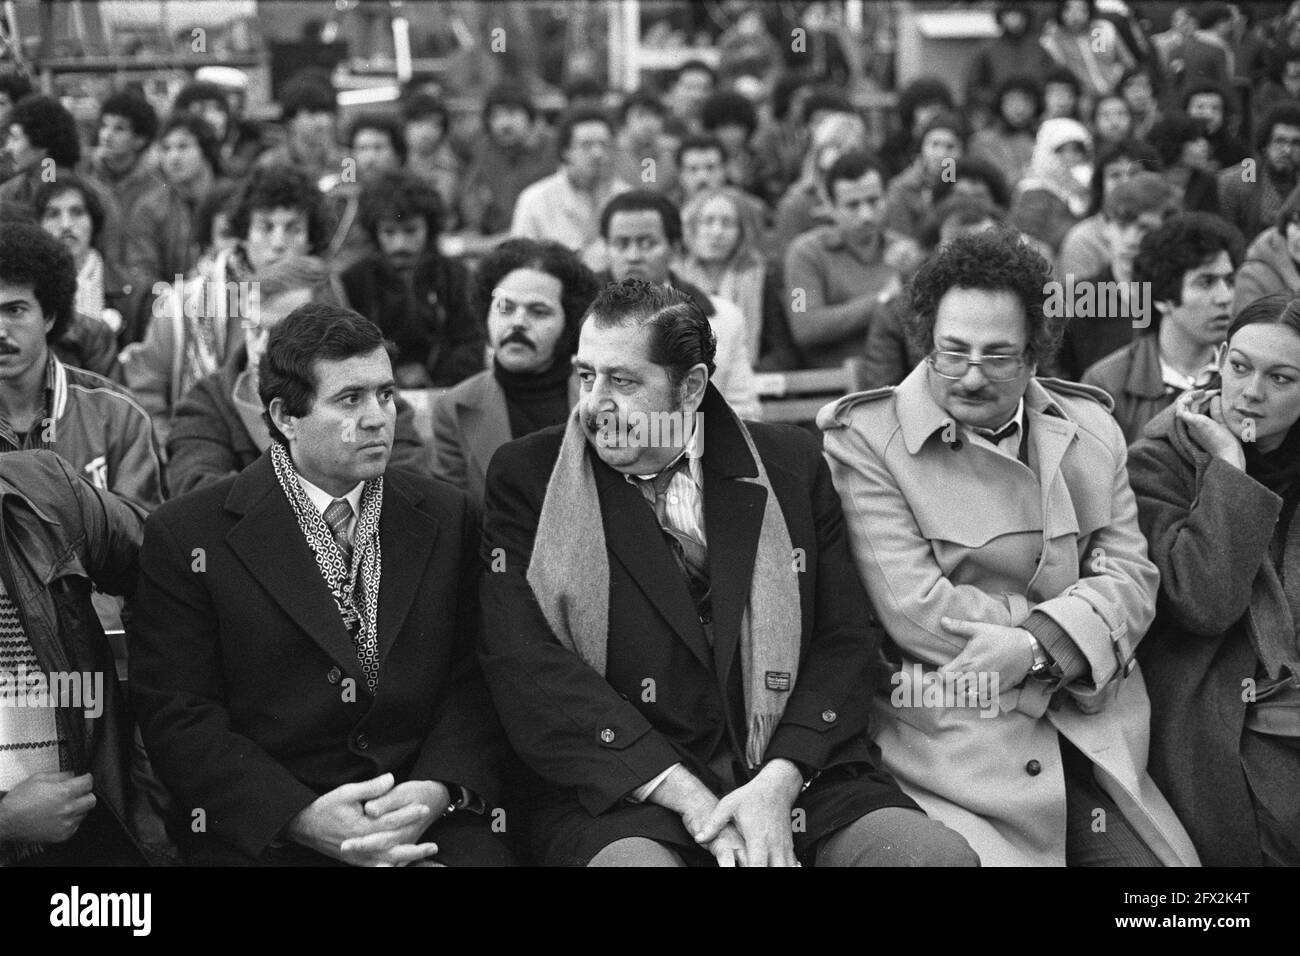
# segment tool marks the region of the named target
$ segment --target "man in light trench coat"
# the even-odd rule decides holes
[[[1049,360],[1062,335],[1062,318],[1043,314],[1051,267],[1010,232],[1000,230],[959,238],[921,267],[911,287],[910,333],[927,356],[899,386],[851,395],[822,409],[818,418],[836,487],[842,499],[854,560],[886,631],[893,672],[889,684],[875,688],[875,731],[885,765],[926,812],[963,835],[987,865],[1198,865],[1195,848],[1147,772],[1149,701],[1133,650],[1153,619],[1159,574],[1148,558],[1127,473],[1125,442],[1103,391],[1034,375],[1038,364]]]

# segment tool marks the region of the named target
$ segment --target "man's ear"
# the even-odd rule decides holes
[[[696,408],[702,403],[709,378],[707,367],[704,363],[698,363],[687,372],[682,381],[682,406],[690,405]]]
[[[268,413],[275,426],[287,439],[291,440],[296,437],[296,427],[297,417],[285,413],[283,398],[277,397],[272,399],[268,407]]]

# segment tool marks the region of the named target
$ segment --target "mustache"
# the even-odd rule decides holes
[[[510,344],[520,344],[536,351],[536,344],[520,329],[517,328],[512,330],[498,342],[498,347],[502,348]]]

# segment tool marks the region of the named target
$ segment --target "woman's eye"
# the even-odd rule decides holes
[[[1288,376],[1277,374],[1270,377],[1279,385],[1284,386],[1292,384],[1294,380]]]
[[[1229,366],[1234,373],[1239,374],[1244,374],[1245,368],[1240,362],[1230,361]]]

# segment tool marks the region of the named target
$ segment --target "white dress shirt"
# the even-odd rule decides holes
[[[325,512],[335,497],[311,482],[299,473],[295,472],[302,488],[315,508],[323,517]],[[344,497],[351,506],[352,514],[345,528],[346,536],[349,541],[353,541],[356,524],[359,516],[360,501],[364,490],[364,481],[357,483]]]

